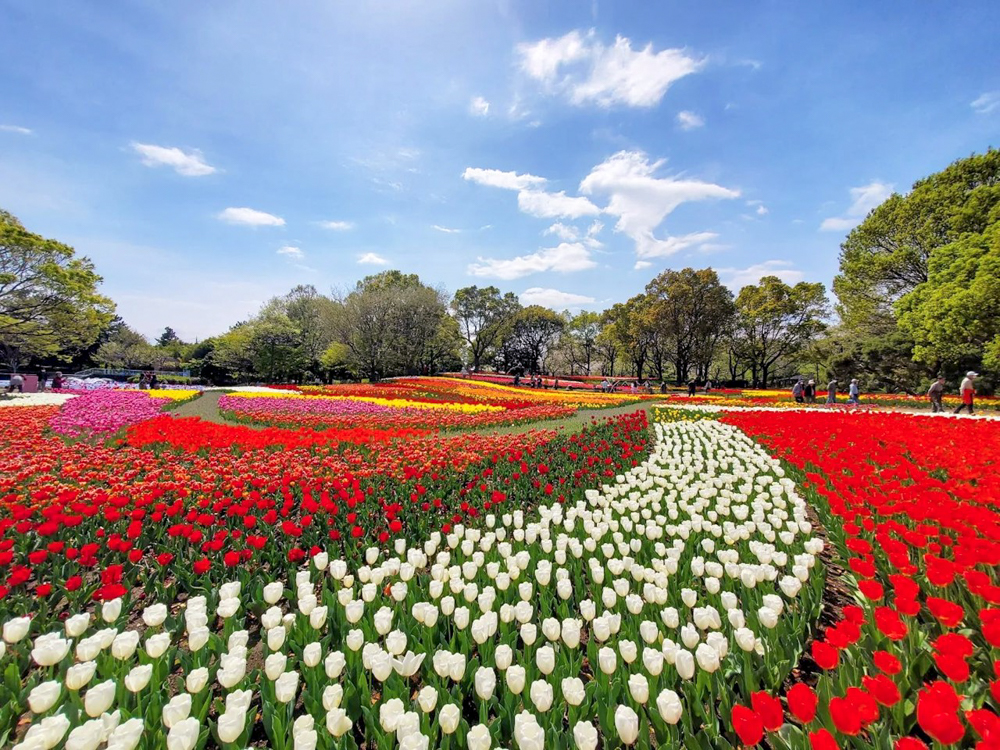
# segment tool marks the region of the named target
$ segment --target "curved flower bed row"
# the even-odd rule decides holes
[[[995,470],[1000,454],[1000,425],[988,420],[944,420],[898,414],[846,414],[730,412],[720,416],[721,421],[739,427],[800,470],[828,520],[827,529],[847,570],[838,581],[852,590],[856,603],[843,607],[840,618],[812,644],[809,662],[822,673],[816,685],[797,683],[784,693],[788,722],[780,703],[734,707],[730,721],[747,746],[763,740],[794,746],[807,737],[813,748],[882,747],[915,750],[932,746],[995,747],[1000,741],[1000,671],[1000,577],[1000,478]]]
[[[539,447],[531,461],[498,459],[465,484],[465,497],[486,491],[494,504],[462,524],[377,546],[338,545],[332,554],[313,550],[309,567],[247,565],[239,555],[213,575],[212,561],[196,561],[188,575],[183,543],[171,567],[185,582],[179,590],[154,577],[141,591],[126,585],[132,571],[127,564],[101,565],[97,597],[76,598],[61,623],[43,611],[2,622],[5,658],[20,682],[16,690],[5,681],[6,705],[25,712],[18,747],[138,747],[142,742],[182,750],[203,746],[243,748],[256,736],[273,748],[353,747],[518,747],[725,746],[738,739],[726,720],[736,699],[765,707],[766,691],[780,685],[799,657],[822,590],[821,541],[815,537],[802,499],[778,462],[736,429],[710,421],[658,426],[655,450],[643,461],[628,460],[645,425],[638,416]],[[538,511],[524,511],[488,485],[515,474],[538,493]],[[566,498],[546,483],[586,457],[602,469]],[[38,526],[24,530],[19,540],[76,538],[90,526],[87,521],[43,533]],[[234,515],[207,494],[203,511],[212,521],[189,514],[189,522],[208,530]],[[61,549],[37,557],[36,567],[60,567]],[[145,523],[133,539],[147,543],[150,532]],[[600,488],[582,489],[600,475],[607,478]],[[197,592],[179,605],[176,594]],[[299,517],[302,537],[313,532]]]
[[[90,390],[73,393],[76,397],[66,402],[50,422],[51,429],[58,434],[69,437],[109,434],[117,431],[124,427],[154,418],[164,407],[199,396],[201,391],[185,390]],[[68,392],[60,391],[60,395]]]

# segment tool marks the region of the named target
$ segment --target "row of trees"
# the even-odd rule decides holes
[[[916,183],[909,194],[891,196],[848,235],[841,248],[840,271],[833,284],[838,304],[832,309],[822,284],[789,284],[770,276],[733,294],[711,269],[664,270],[641,293],[602,312],[558,313],[538,305],[523,306],[515,295],[492,287],[469,286],[450,295],[413,275],[391,270],[363,279],[352,288],[327,295],[310,286],[298,286],[219,336],[195,343],[183,342],[170,327],[152,344],[114,315],[114,304],[98,292],[100,280],[91,262],[63,244],[31,233],[7,212],[0,212],[0,349],[9,367],[87,363],[128,368],[185,369],[212,381],[370,379],[471,368],[510,372],[625,376],[682,383],[691,378],[769,385],[797,375],[861,377],[870,389],[915,390],[938,372],[955,379],[967,369],[1000,369],[1000,152],[991,148]]]

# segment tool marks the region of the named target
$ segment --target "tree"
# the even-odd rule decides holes
[[[116,326],[113,333],[98,348],[94,356],[95,360],[100,364],[107,367],[130,369],[140,369],[154,366],[156,358],[153,348],[144,336],[123,323]]]
[[[676,383],[686,382],[692,364],[697,366],[700,377],[705,378],[717,350],[718,343],[734,312],[732,293],[721,284],[715,271],[711,269],[697,270],[686,268],[680,271],[666,269],[646,286],[648,325],[659,334],[655,345],[663,350],[663,354],[675,367]]]
[[[1000,340],[1000,220],[981,233],[969,233],[953,243],[934,249],[930,258],[928,279],[901,298],[897,305],[900,329],[914,341],[913,357],[936,371],[945,368],[955,372],[960,369],[978,368],[983,361],[984,351],[994,349]]]
[[[353,291],[341,297],[333,319],[335,339],[349,348],[352,366],[362,376],[376,381],[388,375],[415,374],[426,368],[425,356],[432,340],[438,336],[443,318],[447,315],[444,293],[421,283],[417,275],[391,270],[367,277],[358,283]]]
[[[632,374],[637,378],[642,379],[646,364],[649,359],[651,349],[654,344],[655,332],[650,323],[650,317],[648,313],[649,299],[646,295],[636,295],[624,303],[617,303],[604,313],[603,318],[605,329],[601,334],[613,341],[617,351],[627,353],[632,365]]]
[[[804,345],[823,328],[823,319],[828,313],[828,303],[823,284],[803,282],[790,286],[774,276],[766,276],[756,285],[743,286],[736,300],[736,336],[740,342],[741,354],[748,362],[755,382],[759,382],[762,387],[767,387],[775,365],[799,352]]]
[[[494,286],[482,288],[471,286],[456,290],[450,306],[458,324],[459,330],[468,350],[473,371],[479,370],[482,363],[489,360],[493,355],[506,326],[521,308],[518,298],[512,293],[501,295],[500,290]]]
[[[169,347],[182,341],[173,328],[166,326],[162,334],[156,339],[156,346]]]
[[[586,375],[590,375],[593,360],[598,348],[597,340],[601,330],[601,317],[599,313],[588,311],[582,311],[571,317],[566,328],[567,347],[571,365],[571,372],[578,364]]]
[[[508,371],[519,371],[530,374],[537,374],[544,370],[545,361],[550,351],[557,342],[565,324],[564,318],[550,309],[537,305],[532,305],[522,309],[511,322],[504,338],[501,353],[503,368]]]
[[[1000,150],[990,149],[985,153],[958,160],[944,170],[917,182],[907,196],[895,194],[871,212],[867,218],[851,232],[841,246],[840,272],[834,281],[834,290],[839,300],[838,312],[849,327],[860,326],[871,332],[883,334],[894,328],[895,303],[906,294],[928,281],[930,257],[934,249],[951,243],[968,233],[979,234],[996,221],[1000,207]]]
[[[9,365],[13,370],[29,357],[45,357],[67,358],[89,346],[114,316],[114,304],[96,291],[101,280],[89,258],[76,256],[72,247],[29,232],[9,213],[3,211],[0,215],[0,339]]]

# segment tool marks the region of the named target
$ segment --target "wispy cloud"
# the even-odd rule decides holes
[[[490,102],[481,96],[476,96],[470,101],[469,109],[470,113],[476,116],[483,117],[488,115],[490,108]]]
[[[275,251],[280,255],[287,257],[294,260],[302,260],[305,256],[304,252],[299,247],[293,246],[284,246]]]
[[[206,163],[200,151],[196,150],[186,151],[176,147],[167,147],[156,145],[133,142],[130,147],[140,155],[142,163],[146,166],[153,167],[166,166],[172,168],[180,175],[191,177],[205,176],[217,172],[216,168]]]
[[[268,213],[245,207],[229,207],[222,211],[217,217],[221,220],[231,224],[243,225],[256,227],[261,226],[285,226],[285,220],[278,216]]]
[[[548,271],[567,273],[593,268],[597,265],[591,257],[587,248],[579,243],[562,243],[554,248],[546,248],[530,254],[507,259],[485,258],[481,257],[467,268],[471,276],[498,278],[504,280],[511,280],[537,273]]]
[[[717,270],[724,285],[737,292],[744,286],[758,283],[764,276],[775,276],[787,283],[792,284],[802,281],[804,277],[804,273],[795,268],[791,262],[782,260],[768,260],[761,263],[755,264],[745,268],[718,268]]]
[[[350,221],[326,220],[318,222],[318,225],[323,228],[334,231],[347,231],[353,229],[356,225]]]
[[[33,130],[29,128],[10,124],[0,124],[0,131],[9,132],[24,135],[29,135],[33,134]]]
[[[681,129],[687,131],[703,127],[705,123],[704,117],[690,111],[680,111],[676,118],[678,125]]]
[[[868,213],[890,197],[893,191],[893,185],[876,181],[874,181],[866,185],[850,188],[851,204],[842,216],[825,218],[820,226],[820,231],[848,231],[857,225],[866,217]]]
[[[985,92],[969,104],[975,112],[979,114],[988,114],[1000,108],[1000,91]]]
[[[571,293],[549,288],[533,287],[526,290],[519,295],[521,302],[527,305],[539,305],[556,309],[574,308],[593,303],[597,300],[593,297]]]
[[[381,256],[373,252],[369,252],[363,254],[358,257],[357,263],[364,265],[388,265],[389,261]]]
[[[461,229],[445,227],[436,224],[431,226],[431,228],[442,233],[453,234],[461,233]]]
[[[468,167],[463,173],[463,179],[486,186],[518,191],[541,186],[548,181],[544,178],[529,174],[519,174],[513,171],[504,171],[492,169],[485,169]]]
[[[562,37],[542,39],[536,42],[519,44],[515,49],[521,70],[531,78],[541,83],[549,90],[565,94],[573,104],[582,105],[592,103],[605,107],[620,105],[635,107],[651,107],[659,103],[672,83],[701,69],[706,61],[678,48],[655,51],[651,43],[640,49],[633,49],[631,39],[617,35],[613,46],[607,46],[597,39],[595,31],[586,32],[572,31]]]

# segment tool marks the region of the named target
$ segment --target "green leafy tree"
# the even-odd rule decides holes
[[[561,315],[547,308],[537,305],[532,305],[522,309],[511,322],[503,338],[503,343],[499,355],[501,369],[511,372],[520,372],[528,374],[538,374],[544,370],[546,359],[557,343],[565,325],[565,320]]]
[[[97,350],[94,357],[97,362],[103,366],[115,368],[136,369],[153,367],[157,366],[160,357],[157,353],[144,336],[123,323],[117,326],[115,330]]]
[[[838,311],[846,324],[873,333],[885,333],[894,327],[896,301],[928,280],[931,254],[935,249],[956,241],[964,234],[979,234],[997,220],[1000,209],[1000,151],[991,149],[984,153],[959,160],[940,172],[918,181],[907,195],[893,195],[870,213],[868,217],[850,233],[841,246],[840,271],[834,282],[834,290],[839,300]]]
[[[482,288],[471,286],[456,290],[450,306],[458,325],[459,330],[469,354],[472,370],[479,370],[482,363],[490,360],[495,353],[496,348],[509,323],[521,308],[519,300],[513,293],[502,294],[496,286]]]
[[[10,213],[0,213],[0,340],[8,365],[14,370],[29,357],[67,359],[91,345],[114,316],[114,303],[97,291],[101,280],[89,258],[76,256],[72,247],[29,232]]]
[[[722,336],[734,314],[733,295],[720,281],[715,271],[711,269],[697,270],[686,268],[679,271],[666,269],[646,286],[648,325],[658,333],[659,339],[657,346],[662,349],[664,356],[674,365],[677,384],[685,382],[692,366],[696,366],[701,377],[706,377]]]
[[[913,356],[915,360],[929,365],[932,370],[978,367],[987,351],[995,351],[1000,341],[1000,220],[981,233],[968,233],[955,242],[935,249],[930,258],[928,279],[901,298],[898,304],[900,329],[914,340]]]
[[[817,334],[824,328],[824,319],[828,314],[828,302],[823,284],[802,282],[791,286],[774,276],[766,276],[756,285],[743,286],[736,300],[736,315],[735,328],[737,339],[740,343],[741,356],[747,360],[755,382],[767,388],[777,365],[790,360]]]

